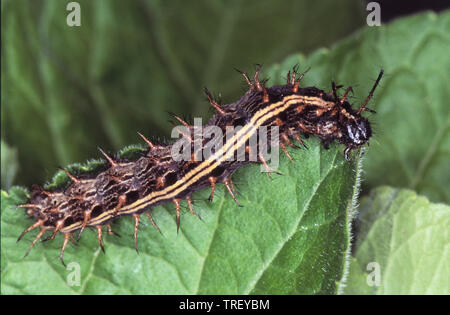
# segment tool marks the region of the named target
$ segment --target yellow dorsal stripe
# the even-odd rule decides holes
[[[207,160],[204,161],[171,186],[159,191],[152,192],[139,200],[118,210],[112,209],[104,212],[90,221],[88,225],[91,226],[98,225],[109,220],[118,215],[124,215],[131,214],[148,207],[162,200],[174,198],[201,178],[209,174],[225,160],[234,155],[235,151],[249,139],[259,127],[269,120],[294,104],[312,102],[311,97],[307,97],[298,95],[289,95],[279,102],[270,105],[256,112],[249,122],[230,139],[226,142],[222,148]],[[81,222],[77,222],[60,230],[65,233],[81,228]]]

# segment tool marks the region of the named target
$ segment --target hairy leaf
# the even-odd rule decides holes
[[[427,13],[402,19],[379,27],[369,27],[337,44],[330,50],[323,49],[315,52],[305,60],[301,56],[289,58],[280,66],[270,73],[270,77],[281,81],[286,69],[294,63],[299,62],[303,69],[311,68],[302,81],[303,85],[316,85],[328,90],[332,79],[339,84],[353,85],[354,89],[353,102],[356,106],[364,101],[381,68],[385,69],[385,74],[368,107],[374,110],[378,113],[367,115],[372,123],[374,135],[364,161],[364,170],[363,193],[367,193],[371,189],[383,184],[413,189],[434,201],[450,204],[450,166],[448,162],[450,154],[450,108],[448,104],[450,93],[448,86],[450,79],[450,59],[447,53],[450,46],[450,10],[439,14]]]
[[[431,203],[425,198],[410,190],[393,188],[384,186],[374,190],[370,195],[361,201],[360,214],[357,221],[360,232],[356,246],[355,258],[352,259],[347,285],[344,292],[350,294],[450,294],[450,254],[449,250],[450,240],[449,228],[450,224],[450,207],[446,205]]]
[[[107,256],[99,251],[94,233],[84,235],[78,247],[68,247],[64,260],[80,264],[80,286],[68,286],[67,277],[72,277],[75,269],[64,270],[57,257],[61,239],[37,245],[28,258],[22,259],[32,234],[16,245],[15,238],[31,221],[25,222],[23,211],[9,207],[26,199],[18,188],[2,194],[2,291],[6,293],[234,293],[336,293],[341,287],[349,241],[348,224],[356,189],[356,165],[344,162],[340,146],[334,146],[328,151],[323,151],[316,138],[306,141],[311,150],[297,150],[293,152],[296,162],[291,164],[282,157],[280,170],[284,175],[270,180],[260,174],[258,166],[244,167],[234,176],[244,208],[237,208],[232,199],[221,189],[212,205],[206,202],[208,190],[196,194],[196,209],[203,218],[204,223],[187,213],[182,218],[182,228],[177,236],[172,206],[154,208],[154,215],[165,236],[160,236],[149,224],[140,231],[139,254],[134,253],[131,219],[123,218],[113,225],[122,238],[106,237]],[[449,13],[438,15],[426,14],[401,20],[390,25],[368,28],[337,44],[330,50],[320,49],[306,59],[303,55],[295,55],[269,69],[270,84],[280,82],[291,67],[298,62],[304,70],[309,66],[313,69],[304,78],[302,85],[314,85],[329,90],[333,78],[338,84],[355,85],[354,104],[361,104],[382,66],[387,73],[370,104],[379,114],[370,116],[371,121],[375,120],[375,138],[366,154],[367,174],[366,187],[372,187],[381,181],[417,188],[421,192],[448,201],[445,157],[448,153],[448,110],[445,106],[446,59],[439,52],[448,40]],[[116,91],[113,98],[106,98],[95,79],[91,96],[99,112],[111,110],[101,106],[121,99],[120,93]],[[61,113],[58,118],[48,116],[51,127],[60,130],[65,117],[77,117]],[[61,144],[65,136],[57,134],[60,139],[43,138],[65,152]],[[435,69],[439,78],[432,84],[417,84],[429,79]],[[111,130],[115,130],[114,118],[102,117]],[[440,68],[436,70],[422,53],[435,59]],[[97,141],[95,132],[88,129],[89,141]],[[425,87],[431,89],[427,99],[420,95]],[[43,107],[46,112],[60,112],[50,105]],[[412,186],[408,171],[417,179]],[[423,138],[423,134],[431,136],[431,143]],[[68,140],[69,146],[77,147],[76,142]],[[49,82],[62,83],[49,76]],[[152,118],[162,122],[161,114]],[[23,81],[25,92],[28,83]],[[84,171],[93,170],[89,165]],[[418,94],[414,100],[408,97]],[[102,77],[107,82],[104,72]]]
[[[235,184],[239,192],[238,199],[244,206],[239,208],[221,186],[212,203],[206,201],[210,192],[206,189],[194,195],[195,209],[203,219],[203,221],[183,210],[181,230],[177,236],[173,205],[155,207],[152,213],[163,234],[159,234],[143,217],[139,233],[139,254],[134,249],[132,218],[125,217],[113,223],[113,228],[122,237],[106,236],[106,255],[100,251],[94,231],[85,233],[78,246],[69,246],[65,253],[67,271],[59,261],[58,255],[62,240],[61,235],[53,241],[38,243],[27,258],[22,257],[36,233],[31,232],[17,245],[15,240],[25,227],[32,224],[32,220],[26,219],[23,210],[14,208],[18,203],[26,201],[25,192],[17,188],[2,193],[2,293],[57,293],[210,294],[287,294],[336,293],[338,284],[344,272],[346,254],[349,248],[349,216],[356,193],[356,164],[345,161],[340,147],[334,146],[329,150],[324,150],[317,139],[308,139],[309,150],[301,149],[290,151],[297,162],[292,163],[283,155],[279,170],[283,175],[273,175],[273,180],[260,171],[259,165],[241,167],[235,176]],[[80,273],[78,287],[73,277],[77,269]]]

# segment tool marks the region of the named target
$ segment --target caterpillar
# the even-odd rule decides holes
[[[375,112],[366,107],[383,75],[382,69],[370,92],[360,107],[355,110],[347,100],[352,87],[348,87],[342,96],[338,96],[339,87],[333,81],[331,91],[327,92],[315,87],[300,87],[301,80],[309,69],[299,75],[297,66],[287,73],[285,85],[265,86],[267,80],[258,79],[262,67],[258,66],[252,79],[247,73],[239,71],[249,86],[248,91],[236,102],[226,105],[218,103],[205,87],[205,92],[207,99],[216,112],[202,128],[215,127],[221,135],[215,139],[223,144],[219,146],[210,146],[210,155],[201,155],[212,139],[212,135],[197,138],[197,126],[193,126],[174,114],[173,116],[181,125],[181,138],[171,144],[156,144],[139,133],[147,145],[146,151],[137,160],[128,160],[111,157],[100,149],[108,164],[107,169],[95,175],[85,174],[74,175],[62,168],[71,181],[68,187],[46,190],[38,185],[32,185],[30,201],[17,207],[25,208],[28,215],[36,221],[23,231],[18,240],[31,230],[39,227],[39,231],[26,252],[26,257],[35,244],[47,231],[52,233],[44,240],[53,240],[59,232],[64,236],[59,258],[64,266],[63,254],[69,241],[73,241],[74,233],[78,232],[78,241],[86,228],[95,228],[100,248],[104,251],[102,234],[105,225],[109,234],[115,234],[111,228],[111,221],[122,216],[132,216],[134,220],[134,238],[137,251],[137,233],[141,214],[145,213],[155,228],[160,231],[151,215],[151,208],[164,203],[173,202],[176,208],[177,232],[180,226],[180,202],[186,200],[191,214],[199,216],[193,209],[192,193],[208,186],[212,187],[209,200],[213,200],[216,183],[223,183],[233,199],[239,205],[232,179],[233,172],[242,165],[250,163],[259,163],[269,175],[277,172],[269,167],[261,148],[265,146],[269,148],[280,147],[291,161],[287,146],[299,148],[291,140],[295,140],[306,148],[300,136],[317,135],[326,149],[335,140],[345,146],[345,159],[349,160],[349,153],[364,146],[372,135],[371,125],[368,119],[362,116],[363,111]],[[187,148],[190,153],[186,159],[174,158],[179,148]],[[231,136],[226,132],[230,127],[240,127]],[[264,128],[268,130],[265,138],[257,133]],[[255,137],[260,140],[256,146],[250,143]],[[237,158],[239,152],[244,153]]]

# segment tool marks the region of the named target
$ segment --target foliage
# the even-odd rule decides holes
[[[448,249],[450,242],[450,235],[448,231],[450,224],[450,207],[446,205],[430,203],[426,198],[419,196],[413,191],[403,189],[401,190],[384,186],[374,190],[370,195],[361,201],[360,212],[358,219],[360,233],[356,245],[354,258],[352,258],[350,272],[345,293],[352,294],[450,294],[450,270],[449,266],[450,256]],[[375,277],[379,279],[378,286]]]
[[[216,192],[213,203],[207,201],[209,190],[194,194],[195,208],[204,221],[186,212],[182,217],[182,226],[177,236],[173,204],[152,209],[152,214],[164,235],[159,234],[149,223],[141,225],[139,236],[139,254],[134,248],[132,219],[128,218],[119,219],[112,228],[123,237],[106,236],[106,256],[100,251],[94,231],[85,233],[77,247],[71,246],[65,253],[65,261],[79,264],[81,272],[80,286],[70,287],[66,281],[73,270],[64,268],[57,257],[62,240],[61,234],[53,241],[38,244],[27,258],[22,258],[35,233],[31,232],[18,244],[15,239],[32,220],[24,218],[24,212],[13,207],[27,200],[23,189],[15,188],[2,193],[2,293],[88,293],[215,294],[336,293],[344,270],[346,253],[349,248],[349,216],[355,192],[356,176],[355,165],[344,160],[341,150],[336,145],[329,150],[322,149],[317,139],[310,139],[307,143],[309,150],[293,150],[291,154],[298,163],[291,163],[285,156],[281,160],[279,171],[284,175],[271,179],[260,171],[260,165],[241,168],[234,177],[236,186],[241,193],[238,198],[245,207],[238,207],[221,186]],[[62,174],[56,177],[56,182],[61,180]]]
[[[435,202],[449,203],[450,112],[446,102],[449,98],[450,60],[447,55],[450,39],[450,15],[448,11],[438,15],[427,13],[401,19],[380,27],[368,27],[327,49],[319,49],[308,55],[296,54],[266,69],[269,85],[283,82],[286,72],[296,64],[310,69],[301,85],[330,89],[331,81],[355,87],[352,101],[356,106],[362,103],[382,67],[386,74],[369,105],[377,114],[369,116],[375,135],[364,155],[361,211],[356,223],[354,256],[346,260],[350,246],[350,225],[358,185],[359,155],[351,164],[343,160],[341,147],[333,145],[329,151],[323,150],[316,138],[307,139],[308,150],[291,150],[296,162],[291,164],[283,156],[279,170],[284,174],[271,180],[260,174],[258,166],[243,167],[234,176],[244,208],[238,208],[221,187],[213,203],[207,203],[207,189],[195,195],[195,206],[204,222],[188,214],[183,215],[180,233],[176,234],[173,206],[155,207],[152,214],[163,232],[162,236],[149,225],[142,226],[139,236],[139,255],[134,251],[131,220],[123,218],[113,225],[122,238],[106,237],[106,256],[99,251],[94,233],[86,233],[77,247],[69,246],[64,260],[80,263],[81,286],[67,286],[66,278],[70,271],[63,268],[58,259],[61,235],[51,242],[39,243],[27,258],[22,257],[33,237],[31,233],[16,245],[15,239],[32,221],[13,206],[26,200],[27,190],[17,187],[2,192],[1,223],[1,251],[2,293],[230,293],[234,294],[363,293],[450,293],[448,246],[449,207]],[[121,1],[81,2],[86,16],[80,29],[70,29],[65,24],[63,3],[57,1],[33,2],[33,10],[6,0],[2,5],[2,19],[9,27],[2,30],[2,71],[2,189],[12,183],[27,185],[48,178],[57,165],[65,165],[94,156],[95,145],[101,144],[108,151],[135,142],[135,131],[156,135],[169,135],[166,110],[198,116],[206,107],[200,92],[203,84],[225,96],[224,103],[231,103],[245,88],[233,89],[239,79],[230,69],[234,66],[245,68],[256,61],[271,64],[290,52],[307,52],[337,39],[361,23],[360,10],[350,1],[330,1],[326,13],[314,5],[305,10],[306,1],[291,1],[290,5],[270,7],[271,1],[238,2],[203,1],[183,8],[183,18],[175,13],[181,2],[138,1],[139,6],[130,6]],[[377,262],[381,269],[381,286],[367,286],[368,262]],[[102,161],[70,166],[74,172],[90,172],[102,167]],[[334,27],[312,30],[318,23],[310,20],[319,14],[327,21],[333,15]],[[60,171],[48,186],[62,186],[68,179]],[[133,146],[120,153],[129,154],[140,149]],[[14,167],[20,170],[14,181]]]

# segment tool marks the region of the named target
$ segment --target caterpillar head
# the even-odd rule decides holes
[[[350,145],[354,147],[359,147],[363,145],[368,141],[372,134],[371,127],[369,121],[365,118],[361,117],[357,120],[349,121],[345,126],[344,130],[344,134],[346,138],[346,144]]]

